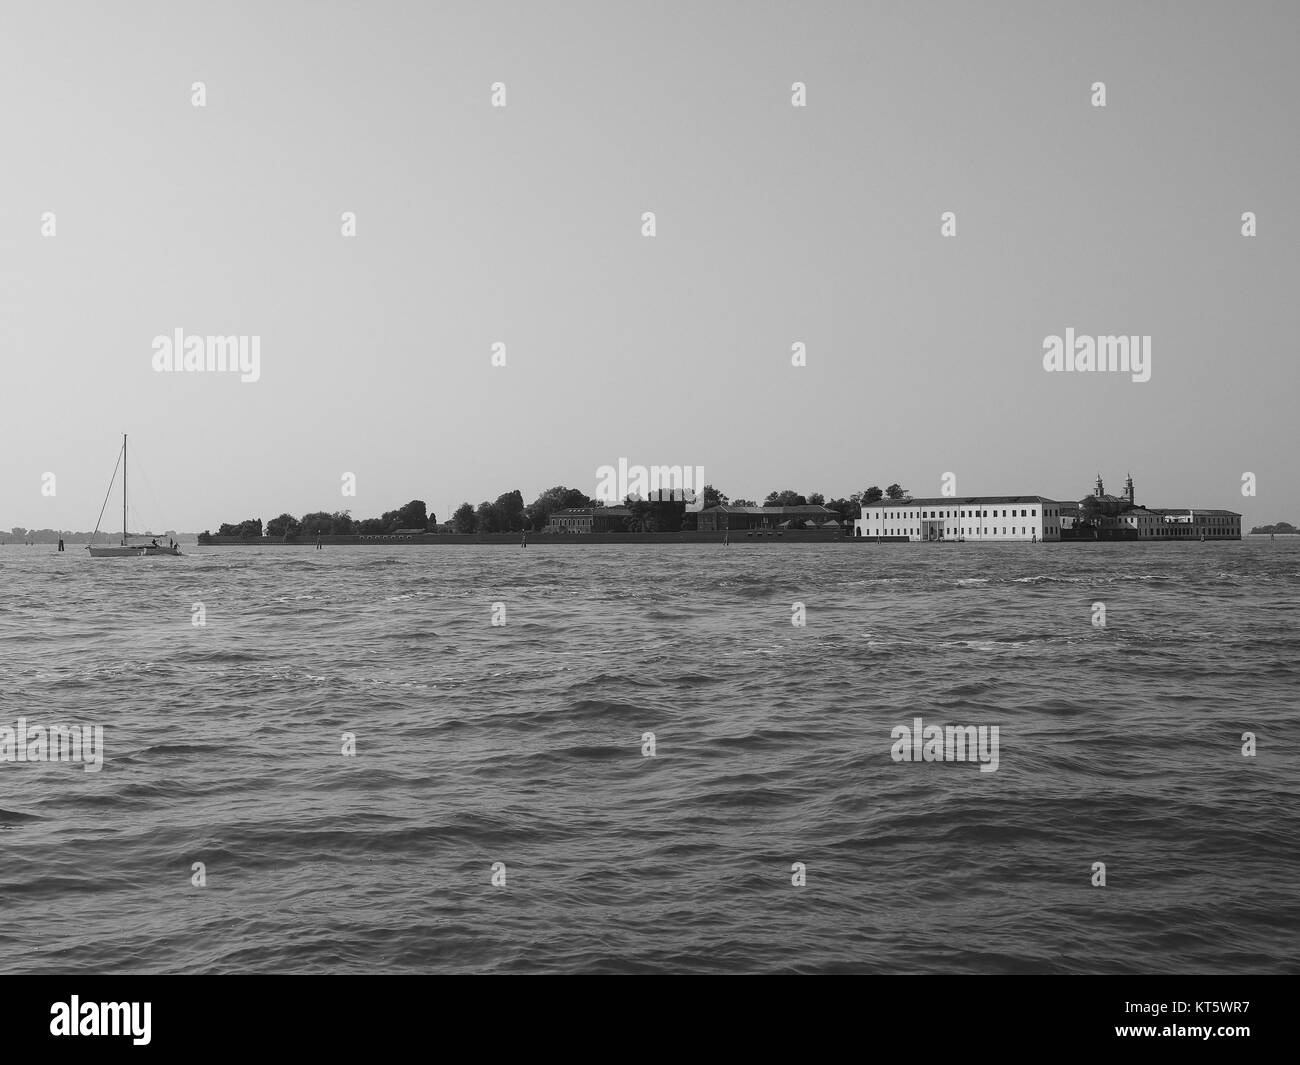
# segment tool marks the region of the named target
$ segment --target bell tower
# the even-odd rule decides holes
[[[1099,498],[1104,495],[1104,488],[1101,475],[1098,473],[1096,481],[1095,496]]]
[[[1125,487],[1127,499],[1130,505],[1135,505],[1135,490],[1131,473],[1129,473],[1126,480]]]

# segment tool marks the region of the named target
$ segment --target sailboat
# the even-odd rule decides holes
[[[91,558],[155,557],[162,556],[181,556],[179,545],[159,545],[156,540],[149,544],[128,544],[127,525],[127,475],[126,468],[127,446],[127,437],[124,433],[119,460],[123,475],[123,530],[120,545],[99,546],[92,542],[87,548]],[[108,500],[106,495],[105,504],[101,509],[100,520],[96,522],[95,535],[99,530],[99,525]],[[109,492],[111,493],[112,481],[110,481]]]

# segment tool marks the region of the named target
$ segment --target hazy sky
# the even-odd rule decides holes
[[[1083,496],[1100,470],[1115,493],[1131,468],[1141,503],[1238,509],[1249,523],[1300,519],[1294,321],[1300,278],[1300,6],[1293,3],[541,3],[2,3],[0,7],[0,527],[93,527],[123,431],[132,436],[133,510],[152,527],[199,530],[250,517],[346,508],[367,517],[420,497],[443,519],[450,505],[565,484],[592,493],[603,463],[699,465],[723,492],[754,498],[785,487],[836,496],[897,480],[919,495],[938,495],[941,474],[954,471],[959,492]],[[1151,335],[1152,375],[1045,373],[1043,339],[1065,332]],[[152,371],[154,336],[186,333],[260,336],[260,378]],[[941,212],[956,211],[957,236],[940,236]],[[791,107],[792,82],[807,83],[807,107]],[[1257,213],[1258,236],[1242,237],[1242,212]],[[1241,497],[1245,471],[1258,476],[1258,498]],[[356,212],[357,236],[340,235],[342,212]],[[656,212],[657,236],[641,236],[642,212]],[[193,82],[206,83],[206,108],[191,106]],[[1093,81],[1106,83],[1106,107],[1091,106]],[[794,342],[807,344],[807,366],[790,365]],[[507,344],[507,366],[490,365],[495,341]],[[341,496],[343,473],[356,474],[356,498]],[[56,236],[42,236],[42,213],[55,212]],[[57,475],[55,496],[40,494],[44,472]],[[499,80],[508,106],[490,106]]]

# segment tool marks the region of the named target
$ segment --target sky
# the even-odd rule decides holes
[[[93,528],[124,432],[131,435],[132,510],[143,525],[197,532],[248,518],[346,509],[367,518],[419,497],[443,520],[456,505],[563,484],[594,494],[603,464],[694,465],[733,499],[787,488],[834,497],[893,482],[932,497],[950,472],[959,494],[1087,495],[1100,472],[1113,493],[1131,470],[1139,503],[1236,509],[1249,525],[1300,518],[1294,418],[1300,383],[1293,320],[1300,273],[1299,5],[1284,3],[579,3],[4,3],[0,11],[0,527]],[[1044,370],[1044,339],[1064,333],[1151,336],[1151,376]],[[258,337],[260,375],[154,371],[154,339],[187,334]],[[1256,214],[1256,236],[1241,235],[1245,211]]]

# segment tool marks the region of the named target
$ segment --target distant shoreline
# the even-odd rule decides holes
[[[906,536],[872,537],[846,535],[838,530],[748,531],[692,531],[652,533],[617,532],[588,534],[547,534],[529,533],[525,545],[521,533],[370,535],[323,535],[318,539],[322,547],[444,546],[479,545],[543,547],[586,547],[621,544],[668,546],[676,544],[759,544],[808,543],[874,545],[925,543],[911,540]],[[317,538],[252,537],[248,538],[212,535],[202,540],[197,547],[274,547],[316,549]],[[1093,538],[1064,538],[1059,541],[1022,542],[1026,546],[1082,545],[1172,543],[1201,546],[1200,540],[1097,540]],[[950,545],[971,544],[982,547],[1000,546],[995,542],[985,542],[969,538],[965,541],[935,541],[927,545],[940,551]],[[1216,538],[1205,543],[1240,542],[1243,538]]]
[[[82,546],[93,544],[107,546],[117,545],[121,539],[120,534],[106,536],[102,534],[93,538],[87,533],[60,536],[45,534],[38,536],[20,537],[7,533],[0,536],[0,546],[27,545],[56,545],[61,538],[67,547],[75,545]],[[132,534],[127,538],[134,543],[147,542],[155,538],[162,544],[170,539],[183,546],[195,546],[198,542],[198,533],[177,534],[173,533],[142,533]]]
[[[831,543],[854,539],[837,530],[797,530],[716,532],[712,531],[690,531],[651,533],[617,532],[581,534],[559,534],[527,533],[526,546],[582,546],[637,543],[653,544],[745,542],[768,542]],[[450,533],[351,535],[324,535],[318,537],[236,537],[211,535],[203,538],[197,546],[273,546],[314,548],[318,540],[322,546],[411,546],[484,544],[520,546],[524,541],[523,533]]]

